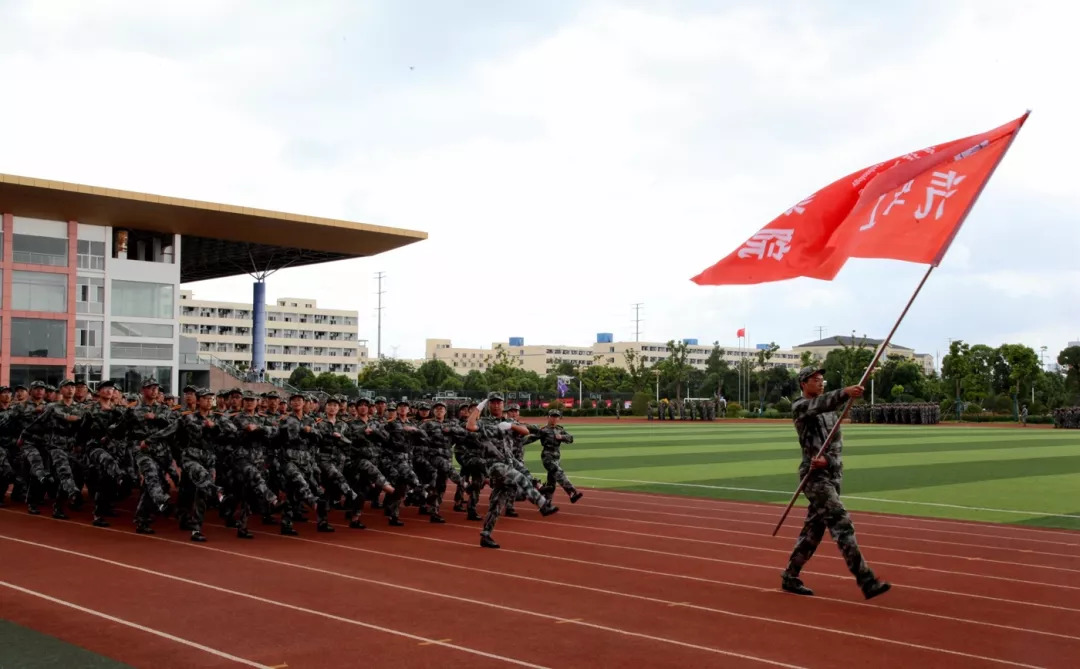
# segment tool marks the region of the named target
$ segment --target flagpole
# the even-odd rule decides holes
[[[935,265],[930,265],[888,334],[878,347],[872,360],[866,369],[857,385],[864,386],[876,365],[911,306],[935,267]],[[849,397],[841,414],[835,422],[822,445],[816,454],[815,459],[822,456],[849,412],[854,402],[854,398]],[[813,470],[812,468],[802,479],[771,535],[775,536],[784,522],[795,502],[805,487]]]

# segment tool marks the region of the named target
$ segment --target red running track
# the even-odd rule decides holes
[[[173,521],[157,521],[155,536],[135,535],[126,514],[107,529],[92,527],[85,511],[66,521],[27,515],[21,508],[0,509],[0,607],[3,617],[137,667],[244,666],[271,667],[380,666],[699,667],[914,667],[1072,667],[1080,655],[1080,532],[874,514],[854,513],[859,540],[870,565],[895,588],[872,602],[864,601],[828,536],[803,575],[817,596],[798,597],[778,591],[779,578],[800,523],[794,517],[776,537],[769,536],[779,509],[770,505],[590,489],[577,506],[560,497],[561,513],[543,519],[532,505],[518,503],[520,518],[500,518],[495,534],[502,550],[479,549],[479,524],[450,511],[447,525],[433,525],[409,511],[404,528],[389,528],[380,515],[364,514],[369,530],[357,531],[338,524],[336,534],[316,534],[313,523],[299,524],[300,537],[284,537],[255,523],[256,540],[242,542],[211,513],[206,544],[193,544]]]

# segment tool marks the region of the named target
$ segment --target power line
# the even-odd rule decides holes
[[[378,305],[376,309],[377,313],[377,355],[376,360],[381,360],[381,323],[383,306],[382,305],[382,295],[386,292],[382,290],[382,282],[385,277],[385,273],[381,271],[374,274],[378,282],[378,289],[376,293],[378,297]]]
[[[824,332],[827,328],[824,326],[816,326],[815,329],[817,330],[818,334],[817,339],[819,340],[823,338],[823,334]]]
[[[635,324],[635,342],[640,342],[640,332],[641,334],[640,325],[641,321],[640,314],[640,310],[644,303],[636,303],[632,305],[635,311],[635,316],[634,320]]]

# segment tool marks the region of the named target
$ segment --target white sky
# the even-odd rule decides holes
[[[1075,65],[1080,62],[1075,3],[971,1],[884,3],[853,2],[557,1],[524,2],[285,0],[154,2],[99,0],[0,1],[0,172],[320,215],[427,231],[429,240],[376,258],[280,271],[268,281],[268,297],[315,297],[321,306],[359,310],[362,336],[375,345],[375,271],[386,271],[382,352],[420,358],[426,337],[450,337],[457,346],[485,346],[520,335],[529,343],[589,344],[598,331],[633,338],[632,303],[643,302],[642,340],[695,337],[734,346],[736,329],[747,326],[752,343],[774,341],[785,348],[827,334],[885,335],[925,267],[889,261],[852,260],[834,282],[802,280],[742,287],[699,287],[689,280],[793,203],[842,175],[900,153],[990,129],[1033,109],[1031,117],[894,339],[919,351],[944,353],[949,337],[995,345],[1008,341],[1048,347],[1048,361],[1080,333],[1080,265],[1075,258],[1078,204]],[[251,300],[250,277],[188,284],[201,299]]]

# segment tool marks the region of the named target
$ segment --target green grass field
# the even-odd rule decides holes
[[[849,509],[912,515],[1080,529],[1080,431],[1065,430],[918,426],[844,426],[844,501]],[[793,426],[693,422],[651,423],[629,422],[622,424],[568,424],[576,442],[563,448],[563,465],[572,481],[582,486],[785,504],[798,484],[799,450]],[[526,457],[531,471],[543,473],[537,446],[530,446]]]

